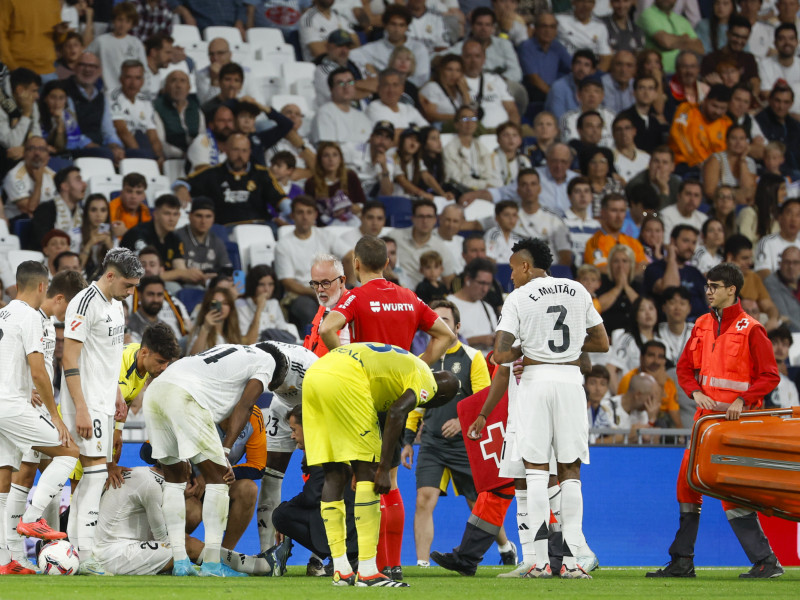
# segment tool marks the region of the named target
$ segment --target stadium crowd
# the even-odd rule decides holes
[[[782,378],[766,406],[797,406],[800,374],[789,360],[793,334],[800,333],[800,5],[799,0],[409,0],[404,4],[342,0],[133,0],[5,0],[0,7],[0,169],[3,199],[0,232],[1,305],[16,297],[15,269],[23,260],[40,260],[51,274],[79,270],[90,283],[102,277],[105,254],[120,246],[136,252],[145,272],[126,304],[125,343],[139,343],[157,323],[173,331],[182,356],[194,356],[219,344],[249,344],[269,340],[317,348],[320,320],[359,279],[353,265],[354,247],[363,236],[380,237],[389,251],[383,278],[415,292],[455,329],[463,343],[486,354],[492,349],[504,296],[513,288],[509,258],[517,240],[543,238],[554,256],[552,274],[577,280],[591,294],[610,338],[610,352],[593,355],[585,386],[592,443],[659,442],[670,438],[641,430],[690,427],[696,406],[677,384],[675,367],[697,317],[707,312],[705,273],[722,262],[734,263],[743,271],[742,308],[767,327]],[[424,497],[420,519],[419,560],[427,561],[437,494]],[[230,493],[241,515],[255,512],[255,486]],[[409,420],[404,442],[409,447],[417,435],[419,415]],[[411,349],[421,355],[429,337],[419,332]],[[246,462],[261,476],[267,458],[250,459]],[[230,539],[238,539],[247,523],[235,520]],[[488,377],[473,376],[473,392],[488,385]],[[462,435],[453,428],[435,443]],[[503,532],[497,541],[509,552]]]

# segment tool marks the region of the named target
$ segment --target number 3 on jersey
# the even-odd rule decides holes
[[[554,326],[554,337],[557,332],[561,332],[561,344],[556,346],[555,339],[548,339],[548,348],[555,353],[563,353],[569,348],[570,342],[570,331],[568,325],[564,324],[567,316],[567,309],[562,305],[554,305],[547,309],[547,314],[558,314]]]

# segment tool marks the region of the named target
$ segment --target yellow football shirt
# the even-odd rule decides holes
[[[123,358],[118,382],[123,398],[129,407],[133,400],[140,392],[144,386],[149,376],[147,372],[143,375],[139,375],[136,366],[137,358],[141,345],[133,343],[125,346],[123,352]]]

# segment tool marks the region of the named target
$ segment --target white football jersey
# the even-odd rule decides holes
[[[56,338],[55,327],[53,318],[47,316],[40,309],[39,312],[42,320],[43,336],[43,347],[45,362],[45,366],[52,385],[55,368],[54,357],[56,342]]]
[[[535,279],[510,293],[504,304],[498,329],[512,334],[520,341],[524,356],[547,363],[571,362],[579,358],[588,329],[602,323],[602,319],[594,307],[591,296],[583,286],[570,279],[544,277]]]
[[[27,359],[28,355],[37,352],[44,354],[41,314],[26,303],[19,300],[14,300],[0,310],[0,372],[2,376],[2,384],[0,384],[0,417],[5,418],[20,415],[30,402],[33,386],[30,368]]]
[[[162,489],[163,477],[147,467],[136,467],[129,471],[123,472],[124,485],[116,489],[110,487],[103,493],[100,504],[95,543],[97,547],[124,541],[168,541],[167,533],[162,510]]]
[[[254,379],[261,381],[266,392],[276,366],[274,358],[269,354],[252,346],[224,344],[216,346],[197,355],[183,358],[170,365],[158,378],[173,384],[187,391],[198,404],[211,412],[216,424],[230,415],[241,396],[248,381]]]
[[[125,323],[122,302],[112,299],[107,299],[94,282],[78,293],[68,305],[65,318],[65,338],[82,342],[83,346],[80,355],[79,363],[81,386],[86,404],[90,411],[108,415],[114,415],[119,373],[122,361]],[[75,414],[75,407],[65,378],[62,372],[61,389],[62,411],[71,414]]]
[[[286,376],[282,384],[274,390],[273,394],[281,398],[287,406],[293,407],[301,403],[302,395],[302,384],[307,370],[319,357],[311,351],[301,346],[272,341],[266,343],[274,345],[287,357],[289,364]]]

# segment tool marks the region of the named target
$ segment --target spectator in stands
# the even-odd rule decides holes
[[[351,34],[354,47],[359,45],[358,39],[353,32],[348,19],[338,9],[333,7],[335,0],[313,0],[311,8],[305,11],[300,21],[300,29],[299,36],[302,55],[304,61],[312,61],[326,52],[326,42],[330,34],[337,30],[344,30]]]
[[[450,256],[454,260],[455,269],[459,271],[463,270],[465,264],[462,257],[462,253],[464,237],[458,233],[464,229],[464,212],[462,207],[457,204],[449,204],[442,209],[439,218],[438,226],[433,235],[441,239],[448,248]]]
[[[601,77],[604,90],[603,106],[613,113],[617,113],[634,104],[633,84],[636,65],[635,56],[631,51],[622,50],[613,55],[610,71]]]
[[[41,130],[39,106],[37,102],[41,85],[41,78],[33,71],[26,68],[18,68],[11,72],[9,79],[11,99],[16,106],[16,110],[9,113],[6,109],[0,110],[0,149],[5,149],[4,153],[11,164],[23,158],[25,142],[30,135],[40,135]]]
[[[675,366],[690,336],[694,324],[686,321],[691,311],[691,296],[687,290],[681,287],[673,286],[664,290],[663,297],[663,310],[666,320],[658,324],[656,331],[657,338],[665,345],[666,353],[667,367],[671,369]]]
[[[675,65],[678,54],[682,51],[688,50],[701,55],[704,50],[702,42],[698,38],[691,23],[684,17],[672,11],[676,0],[655,0],[653,5],[641,12],[636,23],[644,30],[648,47],[656,48],[661,53],[665,73],[669,74],[676,71]]]
[[[624,394],[614,395],[609,401],[617,421],[614,427],[626,433],[629,443],[659,443],[660,438],[643,434],[642,430],[655,428],[661,404],[659,398],[662,392],[661,387],[651,375],[644,373],[631,378],[628,389]],[[620,442],[625,438],[622,434],[614,440]]]
[[[638,280],[634,279],[635,271],[635,260],[632,249],[624,244],[618,244],[610,250],[608,260],[608,274],[601,274],[601,284],[596,293],[600,305],[600,309],[607,332],[625,328],[635,315],[632,310],[633,303],[640,297],[640,285]]]
[[[491,187],[499,187],[502,183],[492,164],[491,154],[475,136],[478,126],[478,117],[475,109],[468,105],[463,105],[456,111],[454,126],[457,137],[447,144],[443,149],[444,169],[450,184],[455,186],[461,193],[471,190],[479,190]]]
[[[313,176],[306,180],[305,193],[317,201],[321,219],[326,224],[338,221],[331,213],[338,192],[342,192],[351,203],[363,205],[366,200],[360,180],[354,171],[346,167],[341,148],[335,142],[321,142],[318,147],[318,158],[314,167]],[[357,218],[353,224],[357,225]]]
[[[661,399],[659,412],[663,418],[655,419],[650,426],[655,426],[659,424],[666,427],[682,427],[680,415],[680,408],[677,397],[677,387],[675,383],[666,373],[666,347],[662,341],[654,339],[643,344],[641,351],[639,366],[626,374],[620,381],[618,388],[619,393],[624,394],[630,386],[631,379],[641,373],[649,374],[654,378],[660,389]]]
[[[332,89],[329,84],[329,76],[333,71],[344,68],[352,74],[355,82],[354,98],[361,99],[365,98],[368,94],[363,88],[359,88],[359,84],[364,84],[363,77],[360,69],[349,57],[351,51],[355,44],[352,34],[346,30],[338,29],[329,34],[326,44],[326,52],[319,59],[314,75],[314,86],[316,94],[316,106],[321,106],[331,100]]]
[[[786,181],[782,176],[770,173],[763,173],[759,179],[756,189],[754,202],[753,206],[744,206],[736,216],[736,225],[738,232],[748,238],[751,242],[756,243],[760,238],[779,232],[778,216],[779,208],[783,203],[787,195]]]
[[[612,331],[609,336],[611,343],[609,353],[605,356],[606,364],[610,374],[610,389],[614,391],[618,389],[620,380],[624,375],[640,366],[643,346],[648,342],[655,339],[655,329],[658,319],[658,312],[654,300],[648,296],[640,295],[630,308],[632,318],[624,324],[622,329]]]
[[[568,183],[567,190],[570,206],[566,211],[563,223],[567,229],[573,261],[577,267],[583,264],[585,248],[588,241],[600,228],[600,222],[593,218],[589,209],[593,197],[589,180],[584,177],[575,177]],[[525,219],[525,208],[520,219]]]
[[[166,158],[184,158],[191,144],[206,127],[205,117],[202,112],[196,96],[190,93],[190,83],[189,76],[181,70],[174,70],[165,77],[164,90],[155,100],[153,104],[155,112],[155,124],[158,137],[162,144]]]
[[[313,147],[298,133],[303,126],[304,114],[298,105],[290,103],[280,107],[280,114],[289,119],[293,124],[292,129],[278,142],[268,149],[266,157],[269,161],[277,152],[284,151],[290,152],[296,157],[296,167],[292,177],[294,181],[306,179],[311,176],[316,157]]]
[[[497,172],[503,185],[513,185],[517,180],[520,170],[531,168],[531,163],[527,156],[521,153],[522,139],[522,129],[517,123],[507,122],[500,125],[496,131],[498,146],[491,155],[492,165]]]
[[[780,376],[780,381],[778,385],[765,401],[765,407],[788,408],[800,405],[800,400],[796,383],[789,376],[789,351],[793,341],[792,332],[785,325],[767,333],[772,344]]]
[[[600,214],[600,202],[607,194],[623,194],[623,185],[616,175],[613,164],[613,154],[608,148],[590,146],[579,153],[578,160],[581,174],[589,180],[593,195],[592,206],[592,214]],[[586,116],[592,115],[589,112]]]
[[[690,264],[696,249],[699,231],[690,225],[678,224],[670,231],[670,241],[665,259],[655,261],[648,266],[644,275],[644,288],[645,292],[654,296],[658,301],[663,303],[663,294],[666,289],[673,286],[683,286],[691,296],[691,311],[690,315],[692,320],[705,313],[708,308],[704,290],[705,278],[697,268]]]
[[[334,254],[343,257],[343,263],[348,282],[354,285],[358,282],[352,263],[352,253],[358,240],[365,236],[379,237],[386,224],[386,207],[381,201],[371,200],[364,203],[360,218],[360,225],[356,227],[350,227],[340,235],[333,240]]]
[[[463,62],[460,55],[452,54],[446,54],[439,59],[434,70],[432,79],[423,86],[419,93],[421,111],[428,121],[435,124],[440,123],[444,126],[451,126],[457,109],[470,102],[470,91],[463,74]]]
[[[667,132],[667,123],[663,114],[659,114],[654,106],[658,93],[659,84],[653,76],[645,75],[636,78],[633,87],[634,101],[632,105],[621,111],[618,117],[626,117],[630,119],[636,130],[634,143],[645,152],[652,153],[658,146],[662,145]]]
[[[394,49],[390,55],[387,68],[395,70],[402,74],[404,90],[400,100],[401,103],[410,104],[420,111],[419,96],[419,87],[410,80],[416,70],[417,65],[415,56],[411,50],[404,46],[399,46]],[[376,79],[370,78],[369,82],[374,83]]]
[[[634,4],[633,0],[610,0],[612,13],[599,19],[607,28],[609,48],[613,51],[627,50],[634,53],[642,50],[645,44],[645,35],[643,30],[631,20],[631,9]]]
[[[68,250],[60,253],[53,259],[53,266],[56,273],[63,271],[69,271],[82,272],[79,254]]]
[[[432,200],[437,196],[453,200],[454,196],[452,192],[445,191],[432,174],[428,173],[421,156],[420,130],[415,126],[411,126],[402,132],[397,146],[392,152],[391,157],[396,167],[395,178],[395,195],[400,196],[426,198]]]
[[[602,106],[604,95],[603,85],[600,80],[593,78],[585,78],[578,85],[578,94],[579,106],[575,109],[564,113],[560,120],[560,128],[563,140],[571,143],[573,140],[580,139],[584,145],[601,145],[609,148],[613,145],[611,129],[611,125],[615,117],[615,113]],[[596,122],[592,122],[593,129],[597,131],[591,134],[580,131],[586,128],[586,119],[593,113],[597,113],[600,123],[600,128],[596,127]]]
[[[266,168],[250,162],[251,146],[247,136],[236,132],[229,138],[227,145],[227,158],[225,162],[214,167],[195,172],[177,181],[173,189],[185,207],[190,203],[192,195],[209,197],[214,201],[216,222],[223,224],[251,221],[269,221],[277,212],[277,208],[284,195],[283,191]]]
[[[260,103],[250,96],[245,96],[236,102],[234,111],[236,130],[249,136],[251,144],[251,156],[256,165],[266,166],[266,150],[276,145],[287,136],[292,136],[294,125],[293,121],[273,108]],[[256,131],[256,119],[263,113],[276,125],[265,130]]]
[[[486,244],[488,258],[498,264],[508,264],[510,258],[513,253],[511,249],[515,244],[523,238],[516,231],[518,219],[519,207],[514,201],[504,200],[495,204],[495,225],[489,227],[484,235],[484,240]]]
[[[80,231],[83,219],[81,203],[86,193],[87,185],[82,179],[80,169],[71,165],[60,170],[54,177],[54,185],[57,192],[52,199],[40,203],[33,214],[32,229],[32,238],[35,247],[41,247],[44,235],[52,229],[56,229],[66,232],[71,238],[70,248],[74,251],[79,251],[81,244]]]
[[[702,243],[698,245],[691,263],[705,276],[708,271],[715,266],[721,263],[724,258],[723,251],[725,239],[725,234],[724,227],[721,221],[715,217],[709,217],[703,224],[701,229],[702,239]]]
[[[525,238],[534,237],[546,240],[550,247],[554,260],[554,264],[570,266],[573,260],[568,232],[563,220],[551,211],[541,207],[539,197],[541,190],[538,172],[532,169],[523,169],[520,173],[517,185],[517,192],[520,204],[517,221],[514,231],[519,238]],[[489,247],[488,240],[489,231],[487,235],[487,248]]]
[[[779,268],[764,279],[764,285],[780,314],[787,316],[790,329],[794,332],[800,332],[800,301],[798,301],[798,294],[800,278],[800,249],[795,246],[789,246],[781,253]]]
[[[665,258],[667,249],[665,242],[665,230],[663,222],[656,212],[651,212],[645,211],[646,213],[640,225],[640,231],[638,239],[642,245],[649,264],[657,260],[661,260]]]
[[[253,344],[259,342],[262,332],[271,337],[275,333],[267,330],[276,330],[286,332],[289,337],[285,341],[293,338],[293,343],[297,343],[299,339],[297,328],[293,325],[286,322],[278,300],[274,296],[277,290],[277,283],[275,272],[268,265],[257,265],[250,268],[246,275],[244,296],[236,300],[235,305],[239,323],[242,342],[246,344]]]
[[[239,344],[243,343],[237,312],[235,308],[235,295],[231,289],[216,287],[207,290],[199,309],[195,325],[187,343],[187,355],[194,355],[209,349],[219,344]]]
[[[591,371],[585,375],[585,388],[587,400],[587,416],[590,429],[616,428],[616,417],[614,408],[610,401],[610,395],[608,391],[609,375],[607,369],[602,365],[593,365]],[[611,439],[608,437],[590,433],[588,441],[592,444],[604,443]],[[632,0],[625,0],[631,3]]]
[[[166,291],[165,283],[159,276],[146,276],[141,278],[137,287],[138,303],[138,309],[130,313],[127,320],[128,329],[130,330],[132,342],[139,343],[146,328],[161,322],[159,316],[164,306]]]
[[[531,142],[525,146],[525,153],[527,153],[533,167],[539,167],[544,166],[549,148],[559,139],[560,133],[558,127],[558,122],[554,115],[547,111],[542,111],[535,116],[533,126],[534,137],[524,139],[526,143]]]
[[[767,140],[781,142],[786,146],[785,161],[785,167],[794,175],[800,172],[800,121],[791,116],[790,112],[795,98],[795,93],[791,87],[778,82],[769,93],[768,105],[756,115],[756,121]]]
[[[118,136],[121,140],[126,150],[126,156],[131,157],[155,159],[162,165],[164,160],[163,148],[157,134],[154,113],[152,104],[144,100],[138,96],[144,82],[144,65],[137,60],[127,60],[122,63],[120,80],[121,86],[112,92],[109,97],[111,105],[111,117]]]
[[[455,274],[455,266],[446,245],[432,233],[436,225],[436,205],[431,200],[417,200],[412,205],[412,227],[396,230],[393,234],[398,250],[398,264],[402,271],[401,285],[414,290],[423,278],[419,270],[419,257],[426,251],[435,250],[442,256],[444,269],[443,276],[443,281],[449,285]]]
[[[780,257],[783,251],[790,246],[800,247],[800,198],[789,198],[778,208],[778,218],[779,232],[761,237],[756,249],[755,258],[755,271],[763,280],[771,273],[778,269]]]
[[[201,108],[205,116],[207,121],[211,121],[216,109],[223,104],[227,104],[231,107],[234,100],[243,93],[244,81],[244,71],[241,66],[233,62],[229,62],[221,67],[218,75],[219,81],[219,92],[207,100],[203,101]]]
[[[174,232],[182,244],[186,269],[201,271],[211,277],[218,273],[231,271],[233,267],[225,243],[212,229],[215,217],[215,204],[210,198],[200,196],[193,198],[189,215],[189,223]]]
[[[183,23],[196,26],[202,31],[210,26],[225,26],[238,28],[243,37],[245,36],[244,23],[246,16],[246,10],[241,0],[220,3],[201,0],[167,0],[167,4],[179,15]]]
[[[517,47],[529,38],[528,27],[528,23],[520,13],[519,8],[519,0],[492,0],[491,4],[497,20],[496,28],[498,36],[509,40]]]
[[[725,239],[737,232],[736,217],[736,205],[735,201],[734,190],[727,186],[719,186],[712,199],[712,204],[708,214],[710,218],[717,218],[722,223],[724,231],[724,237]]]
[[[113,246],[109,215],[109,203],[102,194],[90,194],[83,203],[82,220],[80,235],[80,256],[81,266],[88,278],[93,280],[97,270],[101,267],[105,255]]]
[[[196,135],[190,143],[185,156],[192,172],[204,166],[215,166],[224,162],[227,158],[226,149],[227,141],[236,129],[233,111],[229,105],[223,104],[216,108],[208,122],[208,126],[203,133]],[[205,117],[200,110],[198,118],[205,122]]]
[[[594,75],[598,64],[598,60],[595,54],[589,49],[580,49],[573,54],[570,73],[559,78],[554,81],[547,95],[544,108],[559,118],[565,113],[578,108],[579,104],[577,96],[578,84],[587,77]]]
[[[129,173],[123,178],[121,191],[119,196],[111,201],[109,208],[111,225],[111,231],[116,239],[120,239],[126,234],[127,230],[151,220],[151,214],[146,202],[147,181],[144,176],[138,173]]]
[[[298,326],[298,330],[304,330],[306,325],[311,323],[318,309],[315,290],[308,286],[305,279],[308,275],[312,258],[318,254],[331,254],[334,248],[334,242],[324,230],[315,226],[319,213],[316,200],[305,194],[292,199],[292,217],[295,229],[278,240],[275,257],[275,269],[278,280],[286,292],[282,302],[288,306],[289,319]]]
[[[82,133],[74,112],[67,107],[67,94],[65,81],[53,80],[45,85],[39,101],[39,109],[42,133],[51,149],[53,155],[66,154],[73,159],[83,156],[92,156],[113,159],[113,155],[109,149],[100,147]]]
[[[619,114],[614,120],[612,126],[612,132],[614,140],[614,169],[625,182],[629,182],[637,175],[647,170],[650,162],[650,154],[638,148],[635,143],[636,135],[636,129],[630,117],[624,114]]]
[[[747,137],[750,141],[749,148],[749,156],[757,160],[761,160],[764,156],[766,142],[761,128],[750,113],[750,108],[754,100],[754,97],[750,89],[744,84],[738,84],[733,88],[728,109],[728,115],[734,125],[741,125],[745,130]]]
[[[700,20],[695,29],[700,40],[702,41],[705,53],[710,53],[723,47],[727,42],[727,35],[729,19],[736,11],[735,3],[731,0],[714,0],[712,3],[712,8],[710,13],[707,17]],[[756,0],[760,4],[762,0]]]
[[[43,137],[31,136],[24,143],[23,159],[4,176],[3,189],[7,202],[5,208],[5,216],[10,223],[20,218],[31,218],[41,202],[53,200],[58,192],[54,180],[55,172],[47,166],[50,156],[47,144]]]
[[[608,32],[605,26],[592,16],[595,5],[595,0],[578,0],[572,2],[572,12],[558,14],[559,28],[559,39],[569,52],[573,54],[580,49],[585,48],[592,50],[594,54],[600,58],[599,69],[607,71],[611,61],[612,52],[608,42]]]
[[[492,348],[494,344],[494,335],[497,325],[497,318],[491,306],[484,299],[493,285],[495,269],[493,262],[485,258],[476,258],[467,264],[464,272],[463,285],[456,293],[447,296],[447,300],[454,303],[461,314],[462,324],[460,334],[470,346],[485,352]]]
[[[339,67],[329,73],[328,82],[330,101],[325,103],[320,106],[312,122],[309,138],[314,144],[323,141],[335,142],[341,147],[348,166],[354,164],[356,157],[363,147],[370,134],[372,127],[371,120],[360,110],[353,106],[356,95],[356,81],[351,71],[343,67]]]
[[[676,71],[666,83],[664,91],[668,97],[663,111],[667,121],[672,121],[678,106],[685,101],[694,104],[700,104],[710,89],[709,85],[699,79],[700,67],[698,55],[688,49],[679,53],[676,60]]]
[[[286,222],[291,211],[291,199],[303,193],[303,188],[292,181],[292,176],[296,166],[296,161],[295,156],[291,153],[284,150],[273,155],[270,161],[269,172],[273,176],[277,183],[284,191],[286,195],[281,201],[278,208],[279,213],[278,220]]]
[[[733,15],[729,20],[726,44],[719,49],[705,55],[701,64],[701,76],[709,83],[722,83],[721,77],[715,74],[718,64],[724,60],[732,60],[737,65],[741,75],[741,81],[750,85],[753,90],[760,90],[759,69],[754,56],[749,52],[745,51],[751,28],[750,22],[745,18],[739,15]]]
[[[48,270],[51,276],[57,272],[57,268],[54,262],[56,257],[62,253],[69,251],[71,241],[69,236],[66,232],[56,229],[52,229],[44,235],[41,241],[41,249],[42,253],[47,260],[47,264]]]
[[[355,169],[358,174],[367,197],[372,198],[382,195],[387,197],[393,193],[394,182],[393,184],[395,166],[387,154],[390,148],[394,145],[395,129],[392,123],[386,119],[375,123],[367,145],[359,156],[357,156]]]
[[[795,91],[795,104],[798,104],[798,92],[800,92],[800,70],[796,57],[798,45],[798,36],[797,29],[794,23],[782,23],[775,28],[774,39],[774,46],[777,51],[776,55],[764,57],[759,63],[760,90],[758,92],[762,101],[766,101],[770,92],[778,81],[781,80]],[[793,105],[791,112],[795,114],[800,113],[800,107]]]
[[[675,167],[674,154],[668,146],[663,145],[656,148],[651,155],[647,170],[634,177],[626,187],[626,193],[632,205],[636,204],[654,210],[668,206],[677,202],[678,193],[682,180],[674,174]]]
[[[626,235],[621,232],[627,210],[627,202],[622,194],[609,194],[602,198],[599,220],[602,226],[587,242],[584,257],[584,264],[593,264],[604,273],[608,273],[607,257],[612,247],[618,244],[623,244],[630,247],[633,251],[636,264],[636,273],[641,272],[647,265],[647,259],[641,244],[636,240]]]
[[[737,125],[732,125],[726,133],[726,149],[710,156],[703,165],[702,171],[704,192],[707,197],[713,197],[714,193],[719,185],[728,185],[736,190],[737,203],[747,205],[753,202],[756,189],[756,163],[749,155],[749,149],[748,136],[744,127]]]
[[[163,34],[156,34],[146,39],[145,46],[146,57],[145,68],[145,82],[140,94],[142,98],[150,102],[154,101],[158,97],[161,92],[163,84],[160,71],[165,68],[171,63],[173,50],[173,40],[169,35]]]
[[[385,120],[391,122],[394,126],[396,136],[411,125],[424,126],[429,124],[416,108],[408,104],[401,103],[400,99],[403,92],[403,75],[397,71],[391,69],[387,69],[379,73],[378,98],[370,103],[366,111],[366,115],[374,123]]]
[[[232,53],[228,42],[223,38],[213,38],[208,45],[208,57],[211,64],[198,70],[195,75],[197,88],[197,96],[200,103],[205,103],[220,94],[220,74],[222,67],[232,62]]]
[[[450,44],[450,32],[441,13],[429,10],[426,4],[426,0],[412,0],[406,4],[412,17],[408,32],[409,38],[424,44],[430,55],[445,50]]]
[[[557,40],[558,21],[552,13],[543,12],[536,15],[535,22],[534,35],[519,45],[518,50],[520,63],[524,76],[523,80],[531,101],[536,102],[544,102],[552,86],[556,80],[571,73],[571,55],[561,42]]]
[[[762,59],[766,57],[773,46],[774,34],[774,25],[768,22],[762,21],[760,14],[763,4],[762,0],[740,0],[738,4],[740,15],[748,19],[751,24],[751,32],[748,45],[751,53],[758,58]]]
[[[767,328],[772,329],[777,326],[782,318],[761,278],[753,270],[753,244],[744,236],[737,234],[733,234],[726,239],[724,249],[725,261],[736,264],[740,269],[744,277],[744,284],[739,293],[740,299],[754,303],[759,311],[768,317]]]
[[[500,124],[507,121],[519,123],[520,119],[519,111],[509,91],[506,81],[499,75],[484,71],[486,54],[483,45],[477,40],[470,38],[465,41],[462,48],[462,57],[464,68],[464,77],[470,91],[471,101],[476,105],[481,124],[488,129],[496,128]]]
[[[125,63],[129,61],[138,61],[141,65],[145,65],[147,61],[147,56],[142,42],[129,33],[137,25],[139,17],[135,4],[128,2],[121,2],[112,9],[110,32],[97,36],[88,47],[88,51],[93,53],[99,57],[102,67],[102,77],[106,88],[113,88],[121,80]]]
[[[407,7],[397,4],[391,4],[386,9],[381,18],[384,30],[384,35],[382,39],[371,42],[351,52],[350,58],[364,70],[376,73],[389,68],[389,58],[395,47],[404,46],[410,49],[416,57],[417,67],[416,71],[410,79],[416,86],[421,86],[430,79],[430,57],[424,43],[409,38],[408,30],[412,17]]]
[[[188,311],[178,298],[172,296],[165,287],[164,294],[164,302],[158,317],[160,321],[165,323],[171,328],[177,339],[185,338],[193,326]],[[146,246],[139,251],[139,257],[145,272],[145,277],[157,277],[163,281],[162,277],[165,271],[161,256],[156,248],[151,246]],[[136,312],[141,307],[141,297],[136,288],[133,295],[128,298],[125,305],[132,312]],[[209,288],[213,289],[222,286],[232,287],[232,280],[224,281],[222,276],[218,276],[209,282]],[[199,308],[199,303],[195,308],[195,313]]]
[[[69,31],[66,36],[63,43],[58,48],[59,57],[56,61],[56,75],[59,80],[65,80],[75,74],[75,71],[81,55],[84,51],[85,47],[80,34],[74,31]]]
[[[540,183],[542,188],[541,199],[543,207],[548,209],[560,216],[564,215],[569,207],[569,200],[567,192],[567,186],[570,180],[578,175],[568,169],[573,160],[572,151],[568,145],[561,143],[556,143],[551,145],[547,153],[545,165],[537,168],[540,178]]]
[[[699,106],[686,102],[678,106],[670,131],[670,145],[675,155],[676,164],[684,174],[690,169],[698,167],[712,154],[725,150],[725,135],[732,122],[726,114],[730,96],[730,90],[722,84],[715,84],[709,91],[705,98]]]
[[[143,42],[150,37],[157,34],[170,35],[172,31],[173,17],[173,13],[166,0],[131,0],[136,7],[139,16],[138,23],[130,33],[138,38]]]
[[[662,209],[659,214],[664,224],[665,233],[670,234],[675,226],[682,224],[689,225],[699,231],[708,216],[698,209],[703,199],[703,188],[697,180],[687,179],[682,182],[679,188],[677,202]]]
[[[441,275],[443,270],[442,261],[442,257],[435,251],[431,251],[421,254],[419,269],[424,278],[417,286],[415,290],[416,295],[424,302],[428,304],[436,300],[444,300],[449,292],[447,286],[441,282]]]
[[[477,258],[486,259],[486,245],[483,237],[466,237],[462,244],[462,250],[460,263],[465,266]],[[483,300],[493,307],[495,314],[499,315],[502,307],[505,292],[499,282],[495,278],[489,291]],[[453,293],[457,292],[464,284],[464,279],[465,275],[463,268],[452,280],[450,286]]]
[[[9,70],[24,68],[30,69],[39,75],[47,75],[49,80],[54,70],[53,66],[56,58],[55,45],[62,42],[67,29],[62,22],[59,6],[53,2],[45,4],[20,0],[10,0],[0,5],[0,56]]]

